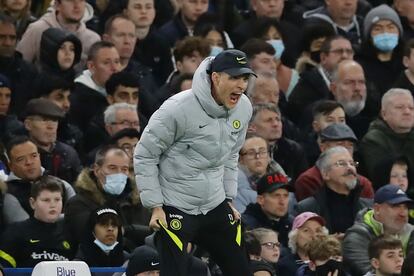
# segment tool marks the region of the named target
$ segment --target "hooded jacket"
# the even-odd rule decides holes
[[[150,232],[147,226],[151,215],[141,205],[136,185],[130,180],[128,180],[126,187],[122,193],[118,196],[113,196],[106,193],[102,188],[98,186],[97,179],[89,169],[83,169],[76,182],[75,186],[77,193],[65,206],[65,222],[74,242],[77,243],[81,241],[85,230],[82,225],[86,226],[91,213],[100,206],[105,205],[109,206],[117,211],[120,216],[125,232],[124,237],[127,241],[126,242],[132,241],[135,245],[144,243],[144,239]]]
[[[375,179],[376,170],[375,169],[381,160],[389,156],[390,154],[395,155],[406,155],[409,161],[409,167],[414,167],[414,127],[409,133],[396,133],[388,126],[386,122],[381,119],[378,119],[372,122],[367,133],[362,140],[359,147],[359,152],[361,157],[361,161],[363,161],[363,167],[369,179]]]
[[[363,275],[370,270],[371,266],[368,254],[368,245],[370,241],[384,233],[383,224],[374,218],[374,211],[372,210],[364,210],[359,214],[361,216],[352,227],[347,230],[342,244],[343,262],[346,267],[352,275]],[[402,241],[404,254],[406,256],[410,250],[412,251],[414,247],[414,239],[413,234],[414,226],[407,223],[398,234],[393,236]]]
[[[24,59],[29,62],[39,62],[40,46],[41,37],[43,32],[49,28],[53,27],[62,29],[62,27],[57,20],[56,11],[52,9],[52,10],[46,13],[38,20],[34,23],[30,24],[16,48],[22,54]],[[82,44],[82,55],[81,60],[86,61],[87,54],[92,44],[100,40],[99,35],[92,31],[86,28],[85,23],[81,22],[78,28],[74,34],[78,37]]]
[[[69,81],[73,81],[75,73],[73,66],[79,62],[81,57],[82,51],[82,45],[79,39],[73,34],[65,30],[57,28],[50,28],[43,32],[41,39],[40,48],[40,62],[43,72],[55,74],[64,78]],[[59,49],[65,41],[72,42],[74,45],[74,49],[75,55],[73,63],[71,67],[66,70],[62,70],[59,65],[57,58],[57,54]]]
[[[87,227],[75,258],[77,260],[85,261],[89,267],[118,267],[123,265],[125,258],[123,251],[123,243],[122,226],[118,227],[118,233],[117,240],[118,244],[107,254],[103,251],[94,243],[95,239],[94,230],[96,224],[97,218],[96,212],[92,212],[87,223]]]
[[[200,65],[194,75],[192,89],[175,95],[168,99],[153,115],[143,133],[134,153],[134,167],[141,194],[141,199],[145,207],[152,208],[164,205],[172,206],[188,214],[194,215],[205,214],[216,207],[226,199],[234,199],[237,192],[237,168],[239,152],[243,144],[249,121],[252,114],[252,107],[248,98],[243,93],[235,107],[229,110],[217,104],[211,94],[211,84],[210,77],[206,71],[214,58],[209,56]]]
[[[98,114],[103,113],[106,108],[108,104],[106,97],[106,92],[105,88],[99,86],[93,81],[90,70],[84,70],[80,76],[75,79],[75,87],[73,91],[70,96],[71,105],[69,113],[69,119],[85,133],[86,129],[92,118]]]
[[[340,27],[334,22],[325,6],[324,6],[308,11],[303,14],[303,18],[305,19],[305,23],[308,24],[319,20],[330,24],[338,35],[342,35],[350,40],[353,47],[358,49],[361,44],[363,35],[361,30],[363,23],[362,19],[358,16],[354,15],[351,23],[346,30]]]

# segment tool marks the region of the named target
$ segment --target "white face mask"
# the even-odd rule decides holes
[[[113,242],[115,243],[111,245],[107,245],[101,242],[100,240],[96,239],[95,238],[94,242],[99,248],[107,254],[111,253],[109,252],[111,251],[117,246],[119,242],[117,241]]]
[[[127,181],[128,176],[123,173],[117,173],[115,174],[111,174],[106,176],[105,183],[103,187],[104,191],[110,194],[115,195],[119,195],[124,191]]]

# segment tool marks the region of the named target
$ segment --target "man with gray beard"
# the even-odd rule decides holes
[[[316,163],[317,168],[320,170],[324,184],[316,194],[299,202],[296,208],[298,214],[309,211],[316,213],[324,218],[326,222],[326,226],[330,233],[336,233],[341,238],[346,230],[353,225],[355,219],[358,212],[364,208],[370,206],[373,202],[369,199],[361,198],[360,195],[362,188],[357,181],[357,173],[356,168],[358,163],[354,161],[352,156],[346,148],[341,146],[337,146],[327,150],[321,154]]]
[[[351,60],[343,60],[338,65],[333,75],[331,84],[330,85],[330,90],[334,99],[342,105],[346,114],[346,122],[354,132],[358,139],[362,138],[368,130],[369,124],[377,113],[374,111],[370,111],[372,105],[367,103],[367,91],[365,77],[363,69],[361,65],[355,61]]]

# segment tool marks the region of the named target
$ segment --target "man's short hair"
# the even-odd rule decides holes
[[[191,37],[187,37],[181,40],[177,41],[175,47],[173,51],[174,59],[175,57],[175,62],[182,61],[183,61],[184,57],[188,57],[192,56],[194,51],[198,51],[201,56],[203,57],[207,57],[210,53],[210,45],[208,41],[204,38],[195,36]]]
[[[252,38],[248,40],[241,46],[240,50],[243,51],[246,55],[248,59],[252,59],[257,55],[263,52],[264,52],[272,56],[276,55],[275,54],[275,49],[267,42],[261,39],[256,38]]]
[[[369,260],[374,258],[379,259],[380,256],[383,250],[392,249],[402,249],[403,248],[401,240],[391,236],[380,235],[369,242],[368,251]]]
[[[118,19],[123,19],[131,22],[134,26],[135,29],[135,25],[133,22],[130,18],[123,14],[116,14],[107,19],[106,23],[105,21],[104,30],[104,34],[110,34],[112,31],[112,26],[114,21]]]
[[[343,107],[339,102],[331,100],[321,100],[316,103],[312,109],[312,113],[313,119],[315,119],[320,116],[323,115],[328,115],[338,108],[344,109]]]
[[[45,175],[43,175],[36,181],[31,185],[31,198],[36,199],[42,191],[46,190],[52,192],[59,192],[62,196],[63,199],[64,191],[64,185],[62,181],[58,178],[53,176]]]
[[[10,163],[11,159],[11,152],[15,146],[16,146],[29,142],[33,143],[37,148],[36,144],[27,136],[21,135],[20,136],[16,136],[10,139],[8,143],[6,145],[6,149],[5,147],[7,157]]]
[[[329,168],[331,166],[330,161],[331,156],[338,153],[349,153],[349,152],[345,147],[341,146],[336,146],[331,148],[321,153],[315,164],[318,169],[322,172],[326,172]]]
[[[281,113],[279,108],[277,105],[270,103],[261,103],[253,106],[253,111],[252,116],[250,122],[254,122],[254,121],[259,113],[264,110],[266,110],[271,111],[277,113],[280,117]]]
[[[330,37],[335,35],[335,31],[331,24],[323,21],[319,23],[306,24],[303,28],[302,38],[301,40],[300,47],[302,51],[305,51],[310,52],[311,50],[311,43],[317,39]]]
[[[405,95],[413,97],[411,93],[408,89],[398,88],[391,88],[382,96],[381,103],[381,110],[382,110],[390,104],[392,98],[397,95]]]
[[[173,78],[170,84],[170,91],[173,95],[178,93],[182,91],[181,88],[182,83],[187,80],[193,80],[193,74],[189,73],[180,73],[178,76]]]
[[[331,51],[332,43],[333,41],[338,40],[345,40],[349,41],[350,40],[345,37],[340,35],[334,35],[336,36],[331,36],[326,38],[322,44],[320,50],[321,53],[325,53],[326,54],[330,52]]]
[[[108,80],[105,85],[106,91],[108,95],[114,95],[117,88],[121,85],[125,87],[131,87],[136,88],[134,87],[140,88],[140,79],[137,74],[136,74],[129,72],[128,72],[123,71],[112,74],[111,76]]]
[[[333,236],[322,236],[315,239],[309,242],[306,246],[306,250],[310,260],[314,262],[318,260],[321,261],[327,260],[332,257],[337,256],[342,256],[341,249],[341,244],[338,239]]]
[[[104,121],[105,125],[108,125],[116,122],[116,113],[120,110],[130,110],[134,112],[136,112],[136,106],[134,105],[122,102],[120,103],[115,103],[113,104],[108,106],[104,112]]]
[[[47,74],[43,74],[36,80],[38,80],[36,84],[35,90],[36,92],[36,97],[48,96],[51,93],[56,90],[70,91],[73,87],[73,83],[66,80],[66,79],[53,75]]]
[[[115,154],[119,156],[125,156],[129,159],[128,155],[123,149],[116,145],[108,145],[99,149],[96,154],[94,164],[100,167],[104,164],[106,156],[109,151],[115,151]]]
[[[115,45],[111,42],[101,40],[103,41],[98,41],[93,44],[92,45],[90,48],[87,59],[89,61],[91,61],[95,59],[99,51],[104,48],[115,48]]]

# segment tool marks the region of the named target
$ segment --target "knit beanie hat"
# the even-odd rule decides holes
[[[398,28],[399,29],[400,37],[402,36],[403,32],[403,30],[401,22],[399,17],[395,10],[385,4],[383,4],[369,11],[365,18],[364,23],[364,35],[365,39],[368,39],[370,35],[371,30],[374,24],[380,20],[389,20],[395,24]]]

